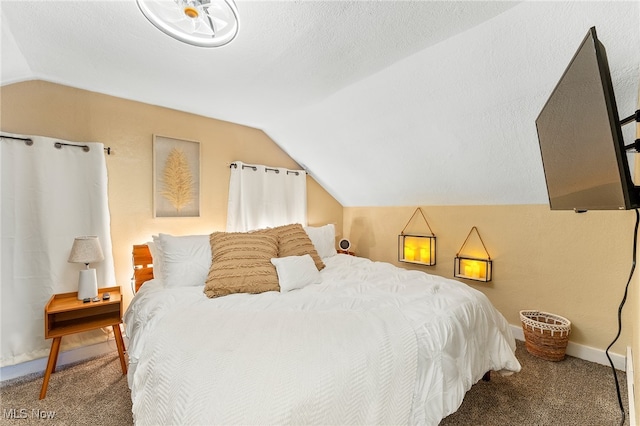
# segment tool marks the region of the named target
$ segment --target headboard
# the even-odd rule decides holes
[[[148,281],[154,278],[153,269],[153,262],[149,247],[145,244],[140,245],[133,245],[133,251],[132,255],[133,259],[135,290],[137,292],[144,282]]]

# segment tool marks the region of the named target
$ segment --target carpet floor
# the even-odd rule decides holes
[[[561,362],[552,362],[543,360],[528,353],[523,342],[518,341],[516,355],[522,366],[522,371],[511,376],[503,377],[496,373],[492,373],[490,382],[479,381],[467,394],[461,406],[457,411],[441,421],[440,426],[482,425],[487,426],[522,425],[559,426],[619,426],[622,419],[617,396],[614,378],[610,367],[568,356]],[[624,424],[629,426],[627,386],[625,372],[616,371],[626,415]]]
[[[42,384],[43,373],[36,373],[3,383],[0,387],[0,405],[2,409],[0,424],[27,426],[48,424],[53,425],[132,425],[133,421],[131,409],[132,405],[126,376],[122,372],[117,351],[113,353],[61,368],[51,375],[45,399],[39,401],[39,395]]]
[[[490,382],[479,381],[468,393],[458,411],[442,420],[439,426],[499,425],[618,426],[621,419],[613,376],[609,367],[569,357],[560,362],[545,361],[530,355],[522,342],[518,342],[517,356],[523,367],[520,373],[505,378],[494,372]],[[3,383],[0,387],[1,424],[26,426],[47,424],[66,425],[132,425],[130,392],[125,378],[122,374],[117,354],[110,354],[60,369],[51,377],[46,398],[38,400],[43,374],[35,374]],[[624,372],[617,372],[626,412],[628,413],[626,378]]]

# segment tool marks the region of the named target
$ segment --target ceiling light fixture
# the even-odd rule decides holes
[[[234,39],[238,33],[239,23],[237,8],[234,0],[137,0],[138,6],[143,14],[153,25],[166,34],[180,41],[199,47],[218,47],[226,45]]]

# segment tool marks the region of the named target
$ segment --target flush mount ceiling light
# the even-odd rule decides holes
[[[233,40],[238,33],[239,23],[237,10],[234,0],[137,0],[138,6],[147,19],[156,27],[166,34],[180,41],[199,47],[219,47],[227,44]]]

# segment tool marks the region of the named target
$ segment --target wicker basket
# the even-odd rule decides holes
[[[551,361],[560,361],[564,359],[570,331],[571,327],[571,322],[567,319],[557,315],[544,312],[529,310],[520,311],[520,317],[525,338],[525,347],[529,353],[540,358]]]

